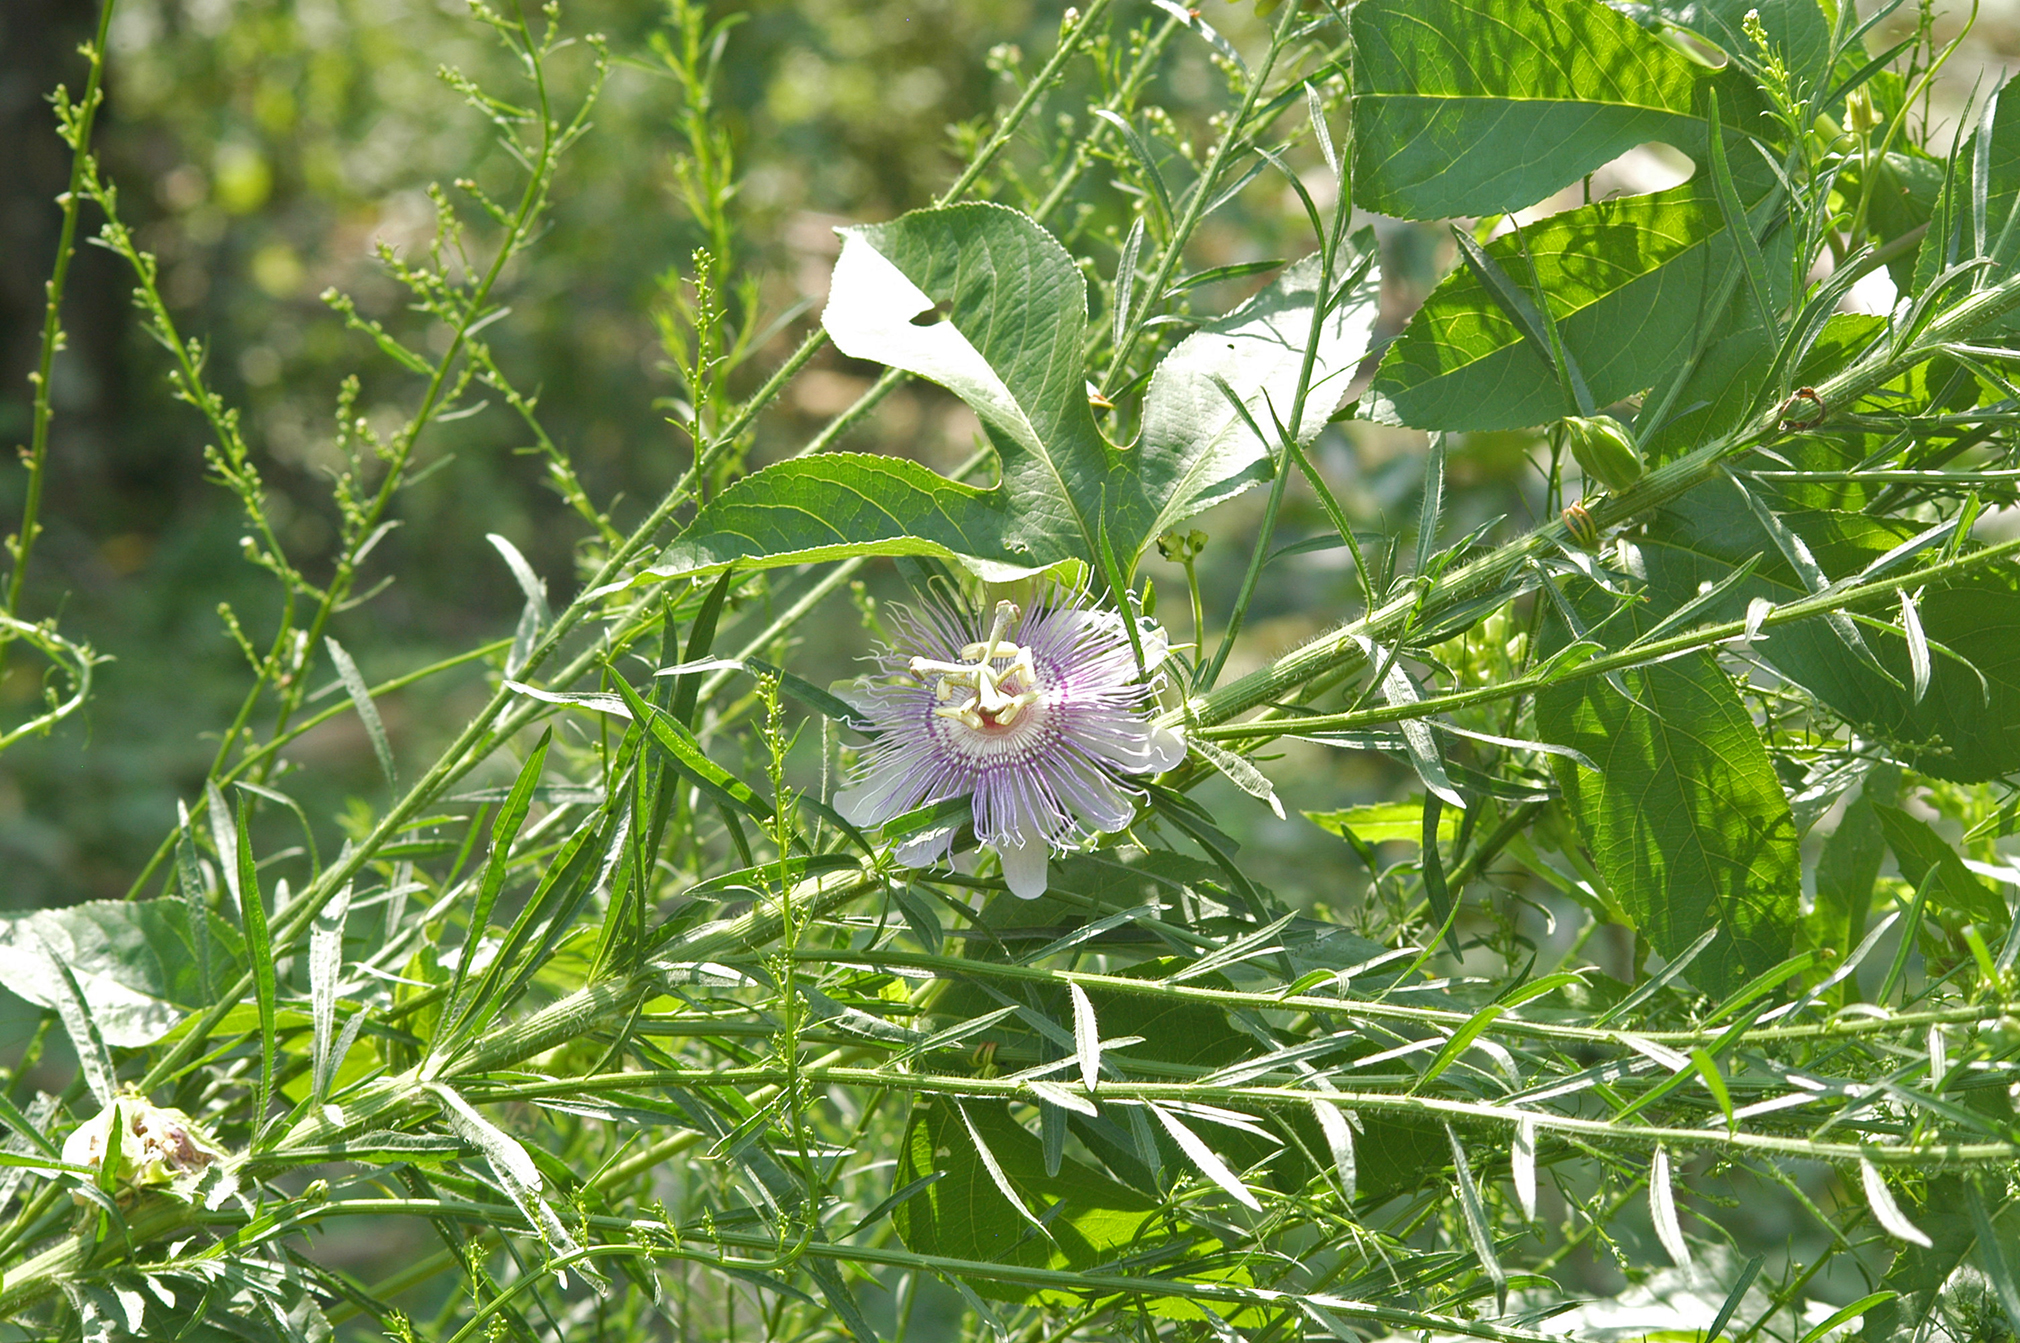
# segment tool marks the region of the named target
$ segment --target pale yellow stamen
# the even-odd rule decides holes
[[[996,606],[991,632],[985,640],[967,645],[961,650],[959,663],[914,656],[908,667],[914,675],[935,677],[935,716],[947,717],[977,731],[1010,726],[1025,709],[1038,702],[1035,668],[1029,650],[1006,640],[1008,629],[1018,616],[1018,608],[1007,600]],[[996,662],[1008,659],[1010,665],[998,671]]]

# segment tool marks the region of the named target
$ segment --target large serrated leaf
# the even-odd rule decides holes
[[[1269,476],[1269,452],[1247,421],[1267,432],[1291,416],[1321,277],[1316,257],[1293,266],[1247,305],[1182,341],[1152,378],[1139,444],[1117,449],[1102,437],[1088,405],[1083,350],[1087,310],[1085,282],[1069,254],[1034,221],[1003,206],[972,204],[913,212],[887,224],[845,230],[824,322],[842,352],[916,373],[948,388],[974,408],[999,455],[1002,477],[994,489],[962,485],[904,460],[843,453],[791,459],[744,479],[706,506],[650,573],[659,578],[714,571],[736,562],[756,567],[857,555],[927,555],[958,561],[986,579],[1003,580],[1097,557],[1103,531],[1126,570],[1160,530]],[[1308,442],[1324,425],[1366,349],[1379,301],[1371,271],[1321,322],[1307,401],[1295,429]]]
[[[2010,917],[2003,898],[1973,875],[1955,849],[1925,822],[1892,805],[1872,805],[1903,879],[1919,889],[1928,881],[1932,870],[1937,874],[1929,895],[1939,911],[1955,915],[1953,922],[1975,921],[1997,933],[2003,930]]]
[[[937,1101],[921,1105],[914,1114],[894,1180],[896,1188],[936,1174],[942,1177],[894,1210],[893,1221],[906,1246],[915,1252],[978,1261],[1067,1270],[1087,1269],[1130,1253],[1174,1243],[1168,1226],[1159,1215],[1157,1201],[1106,1178],[1081,1162],[1066,1158],[1058,1175],[1046,1175],[1040,1140],[1015,1123],[1005,1107],[978,1102],[966,1104],[967,1123],[952,1104]],[[1034,1229],[1004,1195],[978,1153],[968,1125],[986,1141],[997,1166],[1023,1203],[1044,1224],[1046,1235]],[[985,1296],[1021,1300],[1030,1295],[1025,1289],[977,1280],[971,1284]]]
[[[191,906],[180,898],[131,902],[101,901],[0,919],[0,981],[11,992],[42,1007],[55,1006],[65,989],[49,964],[51,956],[69,966],[107,1044],[116,1048],[144,1046],[165,1036],[187,1012],[208,1006],[212,999],[194,948],[196,939],[190,928]],[[213,914],[205,934],[211,978],[221,980],[243,969],[239,938]]]
[[[1140,491],[1157,511],[1136,542],[1137,548],[1189,516],[1269,477],[1271,447],[1258,439],[1249,421],[1269,432],[1290,418],[1321,279],[1321,258],[1314,254],[1293,265],[1250,301],[1178,343],[1154,373],[1144,401]],[[1320,326],[1311,385],[1295,434],[1300,445],[1310,445],[1338,404],[1359,361],[1368,349],[1379,308],[1379,277],[1371,270]],[[1232,390],[1247,409],[1246,417],[1237,412],[1227,396]]]
[[[1365,0],[1353,9],[1355,62],[1353,186],[1356,204],[1382,213],[1420,219],[1483,215],[1528,207],[1636,145],[1661,140],[1693,153],[1704,132],[1694,104],[1707,70],[1597,0]]]
[[[1727,930],[1692,965],[1693,981],[1712,994],[1726,994],[1786,958],[1798,916],[1800,885],[1798,838],[1793,817],[1755,725],[1737,693],[1710,655],[1698,653],[1623,675],[1633,704],[1599,677],[1547,687],[1537,694],[1537,730],[1547,740],[1583,750],[1602,771],[1597,775],[1564,759],[1552,765],[1599,871],[1656,952],[1674,960],[1715,924]]]
[[[1523,240],[1509,234],[1486,245],[1486,253],[1533,299],[1547,301],[1560,338],[1582,372],[1594,403],[1604,405],[1656,385],[1693,352],[1698,336],[1721,316],[1714,306],[1739,265],[1732,238],[1708,185],[1693,183],[1649,195],[1606,201],[1565,212],[1529,227]],[[1535,345],[1492,297],[1474,270],[1461,267],[1441,283],[1384,357],[1369,395],[1370,418],[1430,430],[1518,429],[1579,413]],[[1773,276],[1787,271],[1788,232],[1776,231],[1763,246]],[[1728,332],[1759,328],[1748,306],[1727,300]]]
[[[1917,605],[1927,640],[1950,651],[1932,650],[1929,689],[1918,703],[1913,696],[1910,654],[1905,634],[1866,626],[1863,635],[1875,656],[1900,684],[1889,684],[1842,644],[1820,620],[1779,627],[1755,646],[1758,655],[1864,732],[1893,744],[1903,761],[1926,773],[1967,783],[1996,778],[2020,768],[2020,566],[2000,563],[1928,586]],[[1698,489],[1659,516],[1640,542],[1655,610],[1660,612],[1693,597],[1703,583],[1720,579],[1752,555],[1764,557],[1751,576],[1724,594],[1704,619],[1737,619],[1755,598],[1777,603],[1799,599],[1808,591],[1748,509],[1719,492]],[[1851,512],[1784,513],[1788,528],[1802,536],[1828,577],[1845,578],[1915,534],[1920,526]]]

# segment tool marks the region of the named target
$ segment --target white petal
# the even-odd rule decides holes
[[[874,715],[880,706],[877,699],[870,692],[871,688],[866,678],[859,677],[852,680],[835,682],[830,685],[830,693],[866,718]]]
[[[1144,670],[1146,674],[1153,673],[1163,664],[1169,653],[1169,636],[1151,617],[1141,617],[1139,621],[1139,635],[1144,657]]]
[[[1135,797],[1114,783],[1104,771],[1064,761],[1054,767],[1052,783],[1060,798],[1069,804],[1097,831],[1118,831],[1128,826],[1135,816]]]
[[[861,787],[836,791],[831,802],[836,812],[852,825],[859,827],[873,826],[885,819],[875,804],[879,793],[888,794],[888,788],[881,789],[874,784],[866,784]]]
[[[1036,899],[1044,894],[1048,886],[1049,846],[1042,837],[1030,836],[1022,843],[1014,843],[1007,839],[999,840],[994,846],[1000,858],[1005,880],[1012,893],[1023,899]]]
[[[893,848],[892,857],[898,864],[908,867],[924,867],[933,865],[945,857],[952,846],[958,827],[942,825],[908,837]]]
[[[1152,726],[1147,744],[1149,760],[1147,765],[1141,772],[1161,772],[1176,768],[1184,762],[1187,754],[1187,748],[1182,735],[1179,731],[1161,726]]]
[[[851,824],[860,827],[876,826],[917,806],[929,785],[925,776],[928,760],[924,753],[916,749],[901,747],[876,753],[868,760],[857,786],[838,790],[831,801],[836,811]]]

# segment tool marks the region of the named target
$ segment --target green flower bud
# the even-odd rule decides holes
[[[1563,421],[1572,454],[1588,477],[1595,479],[1611,490],[1626,489],[1644,474],[1644,463],[1632,436],[1618,421],[1606,416],[1586,417],[1571,416]]]
[[[1869,134],[1884,125],[1886,119],[1878,110],[1874,103],[1869,89],[1862,87],[1847,95],[1845,121],[1846,129],[1855,134]]]

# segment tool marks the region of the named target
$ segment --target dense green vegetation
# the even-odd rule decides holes
[[[491,8],[115,0],[54,100],[61,173],[25,396],[4,409],[24,447],[0,626],[0,820],[16,877],[0,960],[17,1027],[0,1106],[0,1330],[15,1338],[1300,1338],[1471,1337],[2008,1338],[2020,1320],[2020,861],[2020,565],[2015,558],[2020,102],[1985,85],[1947,120],[1935,101],[1961,16],[1896,5],[1384,0],[1190,11],[1171,4]]]

